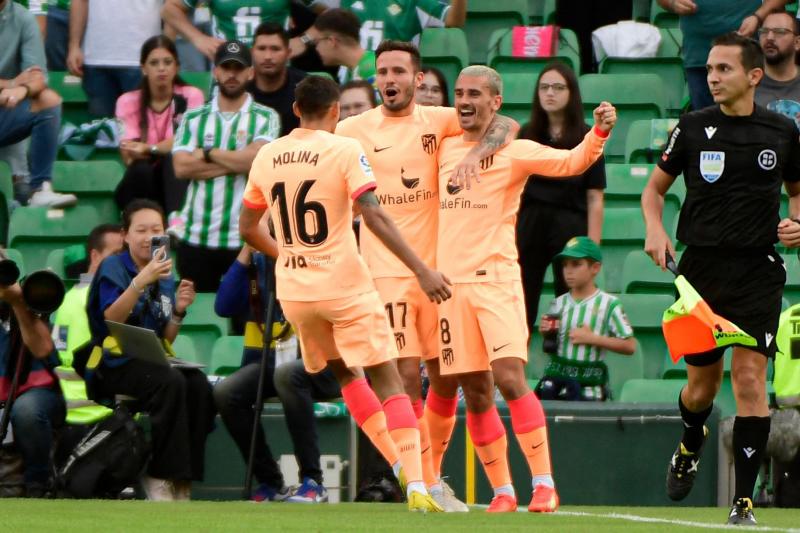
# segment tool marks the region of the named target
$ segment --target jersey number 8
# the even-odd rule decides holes
[[[306,201],[306,196],[317,180],[304,180],[300,184],[293,198],[290,215],[286,194],[286,187],[284,182],[276,182],[273,186],[270,193],[273,202],[278,204],[280,216],[281,233],[285,246],[290,247],[294,244],[293,230],[298,240],[303,244],[310,247],[315,247],[324,243],[328,235],[328,225],[324,206],[318,201]]]

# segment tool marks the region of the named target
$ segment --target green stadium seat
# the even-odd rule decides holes
[[[53,176],[53,187],[56,191],[78,195],[80,205],[90,206],[96,210],[101,222],[119,222],[119,208],[114,201],[114,192],[122,178],[126,168],[117,161],[107,160],[105,161],[55,161]]]
[[[621,207],[640,209],[641,194],[655,165],[639,164],[622,164],[606,163],[606,187],[604,197],[605,209]],[[682,178],[678,179],[666,194],[663,219],[667,228],[671,228],[674,220],[678,213],[685,195],[685,190]]]
[[[218,338],[228,334],[229,323],[228,319],[218,316],[214,310],[215,293],[198,293],[194,302],[188,309],[187,315],[182,324],[181,333],[189,336],[193,340],[199,361],[210,363],[214,344]]]
[[[600,74],[631,74],[650,73],[658,75],[662,81],[666,98],[666,110],[672,116],[678,117],[684,106],[688,93],[682,59],[680,52],[683,39],[679,29],[660,29],[661,39],[657,57],[647,58],[635,58],[605,57],[600,63],[599,70]]]
[[[685,380],[687,377],[687,364],[684,358],[679,359],[678,363],[673,363],[668,350],[665,350],[663,364],[662,379],[680,379]],[[723,358],[723,373],[724,377],[729,377],[731,372],[732,348],[725,351]]]
[[[512,32],[508,29],[499,29],[492,34],[489,41],[489,51],[487,61],[488,65],[498,71],[501,75],[519,73],[527,74],[530,80],[535,81],[541,72],[547,64],[557,60],[566,64],[572,68],[576,75],[580,73],[580,52],[576,34],[571,30],[564,28],[559,28],[559,38],[558,49],[552,57],[513,57],[512,52]],[[530,87],[530,100],[533,94],[534,87]]]
[[[673,273],[662,271],[645,252],[640,250],[630,252],[624,261],[622,275],[623,291],[627,294],[652,294],[665,295],[674,297],[676,293]]]
[[[593,122],[592,113],[600,102],[605,101],[613,103],[617,109],[618,119],[614,130],[605,148],[606,162],[624,162],[626,136],[631,123],[637,120],[646,120],[665,117],[666,100],[661,79],[657,74],[644,73],[642,74],[585,74],[578,79],[584,106],[584,114],[588,122]]]
[[[652,164],[658,161],[673,129],[677,125],[678,119],[671,118],[665,119],[638,120],[631,123],[626,136],[625,153],[625,161],[629,163]]]
[[[244,337],[240,336],[222,336],[216,340],[214,344],[211,359],[211,375],[228,376],[240,368],[242,361]]]
[[[528,25],[534,26],[554,24],[555,22],[556,6],[556,0],[528,0]]]
[[[5,245],[7,242],[9,218],[10,214],[10,202],[14,199],[13,190],[13,178],[9,165],[4,161],[0,161],[0,244]]]
[[[800,303],[800,260],[796,254],[796,253],[791,252],[782,256],[783,258],[787,273],[787,278],[783,294],[785,299],[787,299],[790,305],[794,305]]]
[[[205,364],[209,362],[199,360],[193,340],[188,335],[182,334],[177,335],[175,340],[172,344],[172,348],[178,358],[188,361]]]
[[[664,310],[674,303],[674,298],[668,295],[646,294],[620,294],[618,296],[633,329],[643,355],[644,377],[661,377],[663,357],[666,346],[663,336],[661,325]]]
[[[184,71],[180,73],[180,77],[189,85],[196,87],[202,91],[206,100],[208,100],[213,80],[212,73],[209,71],[191,71],[193,72]]]
[[[650,23],[660,28],[679,28],[679,16],[676,14],[666,10],[657,3],[657,0],[652,0],[650,10]]]
[[[684,382],[676,380],[646,379],[631,379],[624,383],[619,400],[622,402],[633,403],[668,403],[677,406],[677,397],[684,385]]]
[[[79,125],[91,120],[88,110],[88,98],[82,87],[82,79],[72,75],[68,72],[58,71],[48,71],[48,86],[60,95],[62,99],[62,121]]]
[[[15,262],[20,272],[20,278],[24,277],[27,273],[24,257],[20,251],[12,248],[7,248],[3,250],[7,258]]]
[[[517,73],[502,74],[503,88],[503,101],[500,114],[511,117],[521,125],[530,122],[531,108],[534,88],[533,84],[535,80],[529,74]]]
[[[421,35],[419,48],[422,59],[423,66],[436,68],[442,71],[447,81],[451,98],[455,87],[455,82],[461,70],[469,64],[469,50],[465,33],[461,28],[426,28]]]
[[[650,23],[650,0],[632,0],[632,20]]]
[[[64,262],[64,248],[59,248],[57,249],[51,250],[46,259],[46,268],[53,271],[56,274],[70,286],[79,281],[75,279],[67,279]]]
[[[79,205],[66,209],[50,209],[42,207],[19,207],[12,213],[9,230],[9,246],[18,249],[25,258],[26,267],[31,271],[46,268],[48,255],[52,250],[63,248],[75,244],[84,244],[89,231],[101,222],[96,211],[89,205]]]
[[[501,2],[494,0],[471,0],[468,4],[464,29],[469,47],[469,63],[474,64],[486,64],[489,40],[493,32],[498,29],[509,29],[515,26],[523,26],[527,24],[528,18],[528,0],[505,0]]]
[[[640,379],[644,377],[644,358],[641,347],[637,341],[636,351],[630,356],[611,352],[607,352],[604,359],[609,371],[609,381],[608,385],[611,393],[611,399],[618,400],[621,396],[622,390],[624,383],[631,379]]]
[[[622,286],[622,266],[629,252],[637,250],[642,250],[644,246],[645,228],[640,208],[608,208],[604,210],[604,219],[601,244],[603,255],[603,267],[605,283],[605,290],[609,292],[621,292]]]

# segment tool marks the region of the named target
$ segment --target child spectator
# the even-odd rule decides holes
[[[603,360],[606,350],[626,355],[634,354],[636,346],[633,331],[618,298],[597,288],[594,280],[601,270],[602,254],[598,245],[587,236],[579,236],[570,240],[556,259],[561,260],[564,276],[569,292],[556,298],[551,304],[548,314],[558,318],[556,327],[549,326],[556,320],[541,320],[540,329],[542,336],[557,335],[557,346],[537,388],[537,393],[541,399],[603,401],[609,398],[608,383],[608,370]]]

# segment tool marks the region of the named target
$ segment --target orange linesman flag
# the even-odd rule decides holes
[[[664,312],[662,320],[662,330],[673,362],[677,362],[682,356],[705,352],[720,347],[734,345],[757,346],[756,340],[730,321],[714,313],[700,295],[682,275],[678,275],[675,282],[680,298]]]

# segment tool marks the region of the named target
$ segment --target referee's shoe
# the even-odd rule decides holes
[[[672,457],[667,471],[666,486],[668,497],[674,501],[679,501],[685,498],[691,490],[697,473],[703,448],[709,432],[708,428],[704,425],[703,430],[703,440],[699,449],[695,452],[688,452],[681,441]]]
[[[728,518],[727,525],[756,525],[757,523],[753,513],[753,505],[750,498],[740,498],[735,501]]]

